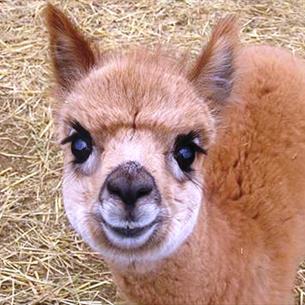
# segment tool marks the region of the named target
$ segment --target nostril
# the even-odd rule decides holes
[[[121,190],[119,186],[114,184],[109,181],[107,184],[107,189],[110,194],[119,196],[120,198],[121,196]]]
[[[139,188],[136,192],[136,197],[139,198],[146,196],[150,194],[153,188],[151,187],[153,186],[143,186]]]

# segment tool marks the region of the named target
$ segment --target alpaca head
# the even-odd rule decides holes
[[[152,52],[140,49],[127,53],[121,52],[110,54],[96,51],[61,12],[49,4],[46,13],[47,24],[50,35],[50,46],[56,83],[55,94],[58,101],[55,113],[58,134],[64,153],[64,171],[63,194],[66,212],[73,226],[90,246],[112,262],[128,264],[134,262],[156,261],[171,254],[184,242],[194,229],[199,211],[205,204],[203,188],[204,178],[203,166],[207,152],[215,137],[215,119],[211,108],[221,108],[230,93],[232,85],[234,53],[238,42],[236,24],[232,18],[223,19],[216,27],[208,43],[192,67],[188,68],[184,62],[165,54],[159,50]]]

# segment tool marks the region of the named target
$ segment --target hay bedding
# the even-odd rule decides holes
[[[22,1],[16,0],[0,1],[0,193],[0,304],[115,304],[115,289],[109,272],[98,256],[89,250],[70,228],[64,214],[60,192],[60,184],[62,157],[54,141],[50,105],[47,93],[49,85],[47,50],[47,35],[42,22],[41,13],[46,1]],[[133,43],[150,45],[155,42],[171,43],[182,50],[189,49],[197,51],[216,19],[228,13],[236,13],[240,18],[244,33],[241,38],[248,42],[260,42],[285,46],[300,54],[305,54],[305,2],[301,0],[297,1],[224,1],[90,1],[80,0],[55,3],[69,12],[87,34],[100,42],[104,48],[122,47]],[[305,304],[305,269],[300,268],[296,286],[296,304]]]

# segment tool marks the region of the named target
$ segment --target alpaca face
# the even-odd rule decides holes
[[[111,260],[117,260],[128,263],[137,260],[156,260],[171,254],[188,236],[193,230],[203,198],[203,179],[202,166],[206,151],[214,132],[214,123],[208,109],[198,98],[190,84],[179,75],[167,74],[156,66],[147,67],[134,57],[97,69],[91,73],[74,88],[59,113],[60,118],[65,161],[63,192],[66,211],[73,226],[93,248]]]
[[[184,66],[184,62],[157,51],[151,52],[141,49],[124,54],[106,55],[95,50],[60,11],[49,5],[47,9],[47,24],[50,35],[50,45],[56,84],[56,97],[59,101],[55,117],[64,154],[64,174],[63,193],[65,208],[70,221],[88,244],[111,262],[129,265],[135,262],[153,262],[170,255],[180,246],[193,231],[200,209],[204,209],[204,178],[203,165],[206,153],[214,138],[215,128],[211,107],[218,111],[230,93],[232,81],[234,47],[237,40],[234,20],[229,18],[218,24],[210,41],[189,72]]]

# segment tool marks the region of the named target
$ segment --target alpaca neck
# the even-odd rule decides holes
[[[226,270],[228,266],[222,256],[228,254],[228,250],[233,234],[229,233],[230,229],[223,215],[214,208],[210,212],[203,206],[197,224],[192,234],[174,254],[156,264],[147,267],[147,265],[133,267],[123,270],[113,267],[113,274],[120,290],[130,299],[135,301],[141,299],[146,300],[142,304],[164,304],[161,295],[168,301],[172,293],[173,300],[171,304],[181,304],[178,301],[179,295],[187,295],[198,296],[198,288],[202,289],[206,300],[210,299],[218,293],[222,284],[215,284],[225,282],[225,277],[230,276]],[[192,304],[196,304],[196,300],[193,300]],[[160,297],[159,303],[157,301]]]

